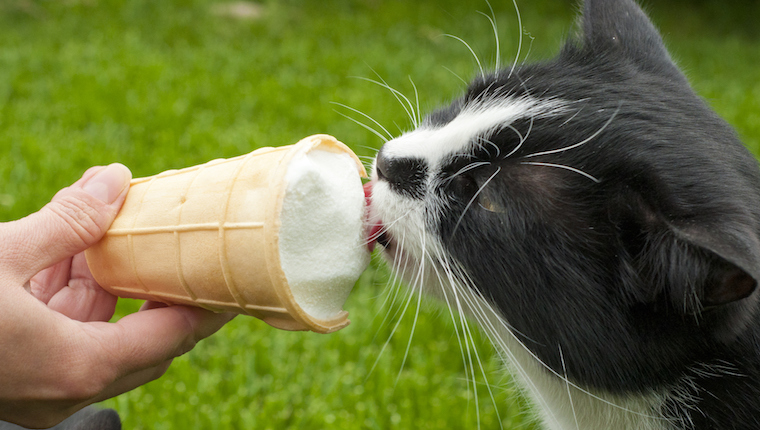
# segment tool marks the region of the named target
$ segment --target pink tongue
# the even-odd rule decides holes
[[[368,230],[368,247],[371,253],[373,251],[376,244],[377,239],[381,233],[382,229],[382,224],[378,223],[370,224]],[[367,224],[369,224],[369,209],[371,206],[372,182],[367,182],[363,187],[365,196],[366,206],[368,209],[366,212],[367,220]]]
[[[363,187],[366,202],[366,206],[369,207],[371,203],[372,186],[372,182],[371,181],[364,184]]]

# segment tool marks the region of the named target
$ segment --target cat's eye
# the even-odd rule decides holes
[[[497,213],[503,212],[503,207],[498,203],[489,197],[488,191],[471,176],[467,174],[461,174],[450,177],[449,181],[452,193],[461,203],[470,205],[475,204],[482,209],[490,212]]]
[[[486,196],[480,195],[478,197],[478,206],[483,209],[487,211],[495,213],[499,213],[503,212],[503,208],[495,202]]]

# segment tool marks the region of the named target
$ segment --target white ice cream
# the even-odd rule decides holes
[[[334,317],[340,311],[354,284],[367,266],[370,260],[364,223],[365,198],[359,172],[353,158],[348,155],[319,150],[314,150],[291,161],[286,176],[287,186],[282,208],[279,244],[281,264],[296,302],[311,316],[322,319]]]

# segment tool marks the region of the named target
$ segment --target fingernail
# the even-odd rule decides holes
[[[101,170],[83,184],[83,190],[94,197],[109,204],[114,202],[128,184],[131,178],[131,173],[127,167],[121,164],[114,163]]]

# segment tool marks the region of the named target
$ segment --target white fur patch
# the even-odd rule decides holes
[[[454,154],[465,153],[476,137],[482,135],[490,130],[510,124],[518,119],[550,116],[565,111],[567,103],[560,100],[538,100],[526,97],[517,99],[493,100],[466,106],[452,121],[441,127],[435,128],[422,127],[401,136],[388,142],[384,146],[384,155],[393,158],[421,158],[427,162],[429,168],[437,167],[443,158]]]
[[[569,103],[555,99],[547,99],[541,100],[528,97],[502,99],[501,98],[478,100],[464,107],[460,113],[450,122],[440,127],[420,127],[384,144],[383,155],[390,158],[420,158],[426,163],[428,174],[427,185],[432,186],[432,179],[440,168],[443,160],[458,153],[465,153],[478,143],[476,137],[481,136],[490,130],[509,125],[517,120],[525,118],[538,118],[556,115],[566,111]],[[394,192],[385,181],[377,181],[376,166],[373,166],[372,176],[375,181],[372,194],[371,221],[376,222],[380,221],[401,246],[406,256],[419,260],[423,258],[425,243],[434,241],[434,236],[425,232],[426,223],[436,224],[436,210],[441,209],[441,205],[429,192],[423,201],[406,197]]]
[[[660,414],[661,407],[665,397],[655,394],[621,397],[584,389],[567,380],[562,373],[551,371],[520,342],[497,314],[495,310],[483,300],[474,298],[473,301],[479,302],[478,309],[468,311],[480,324],[500,351],[511,372],[537,411],[540,419],[547,430],[579,430],[604,429],[627,430],[666,430],[672,428],[671,422]]]

